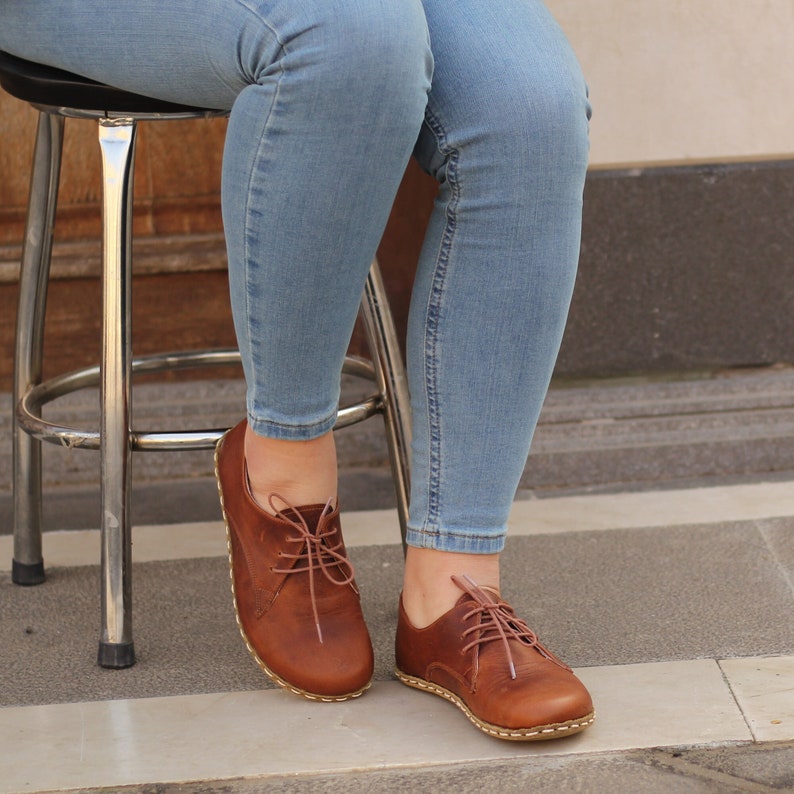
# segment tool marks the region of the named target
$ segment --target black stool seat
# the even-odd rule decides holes
[[[22,59],[0,51],[0,86],[14,97],[35,105],[120,114],[157,114],[161,113],[178,114],[182,113],[197,114],[219,112],[212,109],[192,107],[160,100],[125,91],[63,70]]]

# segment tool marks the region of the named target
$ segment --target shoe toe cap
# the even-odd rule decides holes
[[[487,722],[512,729],[523,730],[566,724],[589,717],[593,712],[593,704],[589,693],[583,684],[571,673],[560,670],[561,675],[539,676],[528,676],[505,680],[491,692],[478,692],[478,698],[484,705],[482,717]]]

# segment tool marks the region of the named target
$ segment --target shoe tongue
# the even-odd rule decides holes
[[[337,512],[335,507],[330,509],[328,504],[321,504],[317,503],[298,507],[286,506],[277,514],[276,518],[282,521],[294,524],[305,524],[311,534],[316,534],[325,513],[326,519],[331,517]]]
[[[292,521],[299,522],[302,517],[310,529],[315,530],[324,509],[326,505],[318,504],[314,504],[295,508],[287,507],[280,511],[280,517],[287,520]]]

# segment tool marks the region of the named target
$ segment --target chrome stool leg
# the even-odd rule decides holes
[[[410,484],[410,458],[411,442],[410,405],[407,378],[392,315],[377,260],[373,260],[366,283],[361,308],[379,392],[382,396],[384,421],[392,472],[397,499],[397,506],[404,552],[409,506]]]
[[[132,195],[136,125],[132,119],[99,120],[99,138],[102,155],[103,189],[103,320],[100,399],[101,403],[101,606],[102,622],[97,663],[104,667],[119,668],[131,666],[135,660],[132,632],[130,495],[131,483],[131,247]]]
[[[20,274],[15,349],[14,382],[15,407],[32,385],[40,383],[42,375],[43,338],[52,238],[59,183],[64,121],[62,117],[40,112],[33,162],[25,237]],[[21,428],[15,409],[13,423],[14,546],[12,566],[12,579],[16,584],[33,585],[43,583],[45,576],[42,553],[42,516],[41,441],[32,437]]]

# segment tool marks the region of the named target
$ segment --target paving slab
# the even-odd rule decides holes
[[[411,770],[440,763],[455,765],[503,760],[629,750],[683,743],[689,745],[749,741],[750,733],[715,663],[710,660],[658,665],[628,665],[617,668],[588,668],[577,671],[591,690],[600,713],[593,728],[555,742],[504,742],[473,729],[457,708],[439,697],[408,689],[397,681],[377,682],[363,697],[341,703],[315,703],[279,690],[146,698],[1,709],[0,714],[0,747],[14,747],[13,763],[6,763],[0,782],[1,794],[58,787],[117,786],[251,777],[284,779],[312,773],[321,774],[387,769]]]
[[[354,771],[342,774],[296,775],[280,779],[240,778],[217,781],[113,787],[113,794],[278,794],[329,794],[344,791],[353,794],[390,794],[395,791],[410,794],[459,794],[463,792],[557,794],[561,792],[632,794],[639,792],[666,794],[737,794],[794,791],[794,743],[778,745],[732,745],[715,748],[684,748],[562,757],[542,757],[458,764],[441,764],[418,768]],[[109,788],[70,789],[71,794],[108,794]],[[62,788],[53,794],[64,794]]]
[[[749,726],[755,740],[773,742],[794,737],[794,656],[775,656],[766,658],[721,660],[720,666]]]
[[[615,664],[641,661],[704,658],[790,653],[794,637],[794,595],[753,522],[723,523],[719,524],[678,526],[641,530],[570,532],[558,537],[544,535],[527,538],[509,538],[503,561],[507,594],[549,645],[558,649],[574,664]]]
[[[794,594],[753,521],[719,524],[568,533],[510,538],[503,562],[504,592],[547,644],[571,664],[580,666],[794,654]],[[98,566],[52,568],[44,585],[25,589],[12,584],[8,571],[0,573],[0,636],[0,667],[7,673],[0,682],[0,702],[22,704],[260,688],[261,674],[245,652],[234,625],[226,560],[222,557],[141,562],[133,565],[135,640],[140,663],[129,670],[110,673],[95,667],[98,613]],[[376,653],[376,677],[383,681],[391,677],[396,609],[402,574],[402,552],[398,545],[353,547],[351,552]]]
[[[678,752],[671,751],[654,753],[654,762],[677,769],[683,775],[702,775],[705,769],[714,773],[714,779],[727,783],[731,781],[736,784],[743,783],[747,786],[743,791],[794,791],[794,742],[784,742],[710,748],[696,748]],[[760,788],[752,788],[753,784]]]

